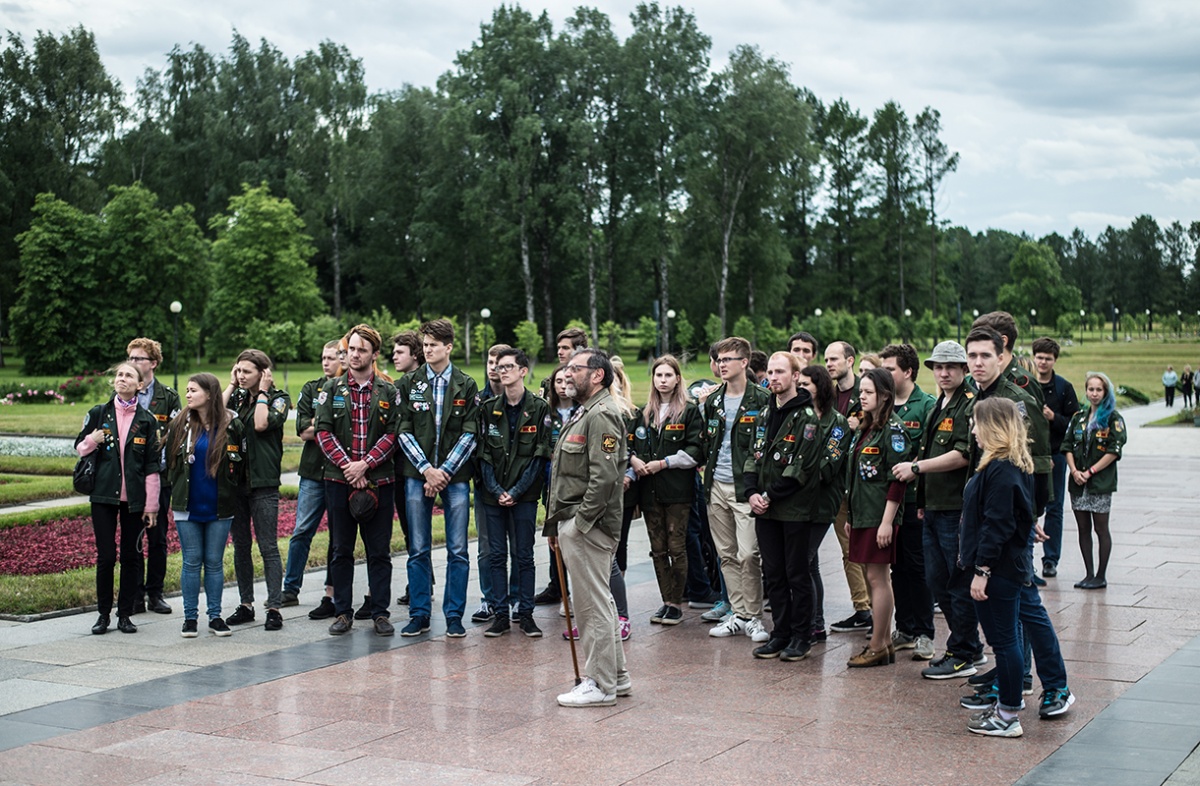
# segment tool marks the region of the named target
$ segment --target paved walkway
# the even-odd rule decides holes
[[[754,661],[748,640],[713,640],[694,611],[676,629],[649,625],[648,615],[659,603],[642,528],[636,528],[628,577],[635,632],[627,645],[635,695],[610,709],[565,710],[553,698],[571,686],[570,656],[555,608],[539,607],[538,619],[548,637],[484,639],[478,627],[462,640],[445,640],[437,615],[432,633],[417,639],[378,639],[365,629],[337,639],[303,616],[320,594],[316,575],[280,633],[267,633],[260,623],[226,638],[179,639],[180,615],[140,615],[138,635],[89,636],[90,615],[0,626],[0,749],[0,783],[215,784],[575,783],[602,784],[754,783],[941,784],[1175,784],[1200,782],[1200,764],[1187,758],[1200,740],[1200,617],[1194,602],[1200,582],[1200,536],[1190,516],[1200,501],[1200,430],[1138,428],[1166,412],[1161,404],[1125,412],[1131,431],[1113,517],[1115,549],[1106,592],[1072,590],[1083,568],[1069,534],[1059,575],[1043,593],[1060,635],[1076,703],[1071,714],[1050,722],[1024,712],[1025,736],[1019,740],[987,740],[966,733],[960,683],[920,680],[921,664],[901,659],[895,666],[850,672],[844,662],[862,643],[856,637],[838,633],[801,664]],[[821,553],[829,620],[849,613],[835,540],[828,537]],[[404,588],[399,558],[393,587]]]

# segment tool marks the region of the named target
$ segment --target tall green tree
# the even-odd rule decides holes
[[[865,143],[868,121],[842,97],[829,106],[824,118],[823,157],[828,169],[828,187],[830,203],[825,216],[826,246],[834,277],[844,288],[839,293],[853,309],[859,297],[855,286],[843,286],[861,274],[856,265],[860,251],[859,245],[862,216],[865,209],[864,198]]]
[[[289,200],[273,196],[265,183],[257,187],[243,186],[243,193],[230,200],[227,213],[212,217],[210,227],[216,237],[212,245],[217,284],[208,306],[207,321],[218,348],[227,351],[237,350],[252,320],[259,319],[271,323],[291,322],[302,325],[325,310],[316,285],[315,270],[308,264],[315,250],[293,205]]]
[[[875,166],[874,189],[878,197],[875,212],[881,248],[879,271],[885,284],[879,294],[882,298],[881,304],[888,313],[904,314],[907,308],[905,270],[906,247],[905,243],[915,186],[911,150],[913,135],[910,123],[902,108],[895,101],[889,101],[875,113],[866,137],[866,153]],[[895,313],[888,307],[892,291],[898,292],[899,304]],[[896,279],[886,273],[895,269]],[[936,300],[936,291],[930,294]]]
[[[914,136],[921,177],[921,182],[930,229],[930,264],[932,317],[937,318],[938,265],[937,260],[938,241],[937,204],[937,191],[946,175],[956,170],[959,162],[959,153],[950,151],[948,147],[940,138],[940,111],[927,106],[915,119]]]
[[[1048,246],[1027,241],[1021,243],[1011,261],[1009,268],[1010,282],[1000,287],[997,302],[999,307],[1012,313],[1018,317],[1029,316],[1032,310],[1036,310],[1038,324],[1056,325],[1060,316],[1071,316],[1073,322],[1082,302],[1079,290],[1074,286],[1063,281],[1060,267],[1054,253]]]

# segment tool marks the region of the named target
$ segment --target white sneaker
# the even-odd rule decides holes
[[[735,616],[730,616],[722,623],[709,630],[709,636],[719,638],[730,637],[744,634],[746,630],[747,621]]]
[[[761,618],[753,618],[745,624],[745,633],[753,642],[760,643],[766,642],[770,639],[770,635],[763,625]]]
[[[619,697],[627,697],[632,695],[632,682],[629,674],[627,671],[622,674],[618,674],[615,690],[615,695]]]
[[[616,694],[605,694],[591,677],[587,677],[569,692],[558,696],[557,701],[560,706],[567,707],[613,706],[616,702]]]

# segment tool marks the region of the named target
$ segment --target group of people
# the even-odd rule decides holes
[[[619,360],[588,346],[585,332],[573,329],[558,334],[559,364],[536,393],[526,387],[531,361],[519,348],[491,346],[483,389],[451,362],[453,324],[437,319],[391,338],[395,381],[378,365],[384,338],[363,324],[322,349],[322,378],[305,383],[297,403],[296,432],[303,442],[296,520],[285,571],[276,541],[282,438],[291,403],[287,392],[274,386],[269,357],[254,348],[240,353],[227,385],[203,372],[188,379],[184,402],[153,377],[162,352],[154,340],[136,339],[115,371],[113,398],[89,412],[76,443],[81,455],[100,450],[93,510],[98,549],[99,634],[109,630],[118,523],[121,571],[117,629],[131,633],[140,607],[170,613],[162,597],[167,504],[173,512],[183,553],[183,637],[197,637],[202,574],[210,633],[220,636],[256,617],[251,538],[257,541],[266,584],[265,629],[282,628],[281,607],[297,604],[314,533],[327,514],[330,533],[324,597],[309,617],[330,620],[330,635],[348,634],[356,620],[370,620],[376,635],[391,636],[392,525],[398,517],[408,551],[405,637],[430,631],[434,580],[431,561],[433,504],[443,508],[448,561],[441,609],[449,639],[466,636],[470,486],[474,483],[482,606],[471,618],[495,638],[516,627],[528,637],[540,637],[533,606],[548,599],[573,609],[586,675],[558,701],[566,707],[607,706],[632,690],[621,643],[631,633],[624,583],[628,534],[635,509],[644,517],[662,603],[650,623],[679,624],[698,565],[693,540],[706,521],[719,566],[717,586],[690,593],[716,639],[746,635],[755,658],[799,661],[827,637],[818,550],[833,525],[855,613],[828,629],[868,635],[868,642],[848,660],[851,668],[893,664],[898,651],[911,650],[928,679],[970,677],[971,732],[1017,737],[1022,693],[1031,693],[1034,662],[1044,685],[1039,715],[1059,716],[1073,703],[1054,631],[1035,587],[1056,574],[1061,551],[1063,497],[1070,490],[1087,574],[1076,587],[1102,589],[1111,549],[1108,518],[1125,431],[1108,377],[1089,371],[1082,409],[1070,383],[1052,371],[1060,349],[1051,338],[1035,340],[1030,371],[1013,357],[1017,323],[1003,311],[979,317],[964,345],[943,341],[924,364],[933,374],[937,396],[918,387],[919,358],[912,346],[898,343],[860,359],[847,341],[831,342],[820,365],[816,338],[799,332],[759,370],[749,341],[731,336],[710,347],[711,370],[721,381],[690,396],[676,358],[655,358],[649,400],[637,406]],[[547,507],[543,531],[552,550],[551,585],[535,596],[534,552],[539,502]],[[231,532],[240,604],[222,619],[223,555]],[[356,611],[353,592],[355,545],[362,537],[370,592]],[[933,645],[935,603],[945,615],[950,635],[939,658]],[[141,532],[150,534],[151,568],[141,582]],[[996,657],[996,669],[979,675],[984,657],[980,626]],[[1033,544],[1043,539],[1042,578],[1034,571]],[[1092,563],[1092,529],[1099,540],[1099,564]]]
[[[1175,394],[1177,390],[1182,393],[1184,408],[1192,408],[1193,398],[1197,382],[1195,373],[1190,365],[1186,365],[1182,373],[1177,373],[1172,365],[1168,365],[1161,378],[1167,407],[1172,408],[1174,404]]]

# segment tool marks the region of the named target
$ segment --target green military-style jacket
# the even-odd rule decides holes
[[[477,434],[479,419],[478,387],[475,381],[452,364],[442,410],[440,443],[435,445],[438,435],[434,418],[435,406],[433,387],[429,380],[429,367],[427,363],[402,378],[397,386],[399,411],[398,434],[412,434],[431,465],[436,455],[439,467],[464,433]],[[468,458],[451,478],[451,483],[468,482],[473,474],[473,462]],[[406,478],[421,479],[422,475],[411,461],[405,459],[402,472]]]
[[[761,410],[767,408],[771,393],[760,386],[748,382],[737,411],[734,432],[730,437],[731,461],[736,499],[743,499],[745,495],[742,469],[752,454],[755,435],[755,420]],[[726,384],[723,384],[711,393],[703,404],[702,417],[704,428],[704,443],[706,458],[703,477],[703,485],[706,497],[711,494],[718,455],[722,443],[725,437],[726,421],[725,404]]]
[[[544,534],[554,537],[559,522],[574,517],[576,527],[583,533],[596,527],[615,540],[620,538],[623,509],[623,475],[628,459],[623,439],[625,420],[619,407],[607,390],[598,390],[563,428],[553,455],[549,502]]]
[[[886,508],[888,487],[897,480],[892,471],[896,464],[912,460],[914,450],[903,423],[894,413],[882,428],[866,433],[858,431],[851,449],[852,456],[848,466],[848,519],[853,529],[865,529],[880,526]],[[903,517],[903,503],[897,507],[893,525],[899,525]]]
[[[670,457],[681,451],[692,457],[699,465],[703,458],[701,415],[695,404],[688,402],[678,421],[668,422],[657,428],[645,425],[645,418],[641,417],[633,425],[632,453],[646,463]],[[639,504],[644,508],[654,505],[690,504],[695,496],[695,468],[670,468],[639,478]]]
[[[246,481],[247,465],[244,454],[245,436],[245,425],[234,412],[226,429],[223,457],[217,475],[217,517],[223,519],[233,517],[237,498]],[[189,441],[185,438],[180,441],[179,448],[173,460],[168,462],[171,487],[171,507],[173,511],[188,511],[190,474],[192,464],[188,461],[190,450]]]
[[[256,431],[254,424],[254,414],[258,394],[251,396],[248,390],[240,388],[234,390],[226,403],[229,408],[235,411],[243,422],[245,429],[249,488],[278,488],[280,484],[283,430],[291,405],[289,393],[273,386],[266,392],[268,399],[268,425],[264,431]]]
[[[314,425],[315,411],[315,400],[327,378],[324,377],[304,383],[296,404],[296,433],[299,437],[310,427]],[[304,442],[298,469],[299,476],[306,479],[321,481],[324,477],[325,458],[315,438]]]
[[[120,447],[114,400],[116,394],[105,403],[92,407],[86,415],[80,432],[75,441],[76,446],[96,429],[104,429],[107,441],[96,448],[95,488],[89,498],[91,503],[119,505],[123,481],[130,513],[141,513],[145,508],[145,477],[161,470],[161,450],[158,434],[158,422],[151,413],[139,405],[129,427],[129,432],[124,448],[124,478],[122,474],[122,462],[118,451]]]
[[[832,409],[820,417],[818,431],[823,441],[823,445],[819,471],[820,476],[819,501],[815,516],[809,520],[820,523],[832,522],[836,517],[846,493],[846,474],[845,467],[849,455],[854,433],[849,427],[847,418]]]
[[[743,469],[745,473],[757,473],[757,492],[768,494],[769,506],[766,518],[783,521],[812,521],[819,495],[817,491],[820,480],[820,465],[824,446],[819,433],[819,421],[811,405],[797,406],[787,412],[774,437],[768,440],[768,426],[774,402],[769,400],[768,405],[760,410],[755,420],[755,438],[752,455],[748,456]],[[770,488],[775,482],[785,478],[794,480],[800,485],[796,491],[781,499],[770,496]]]
[[[1037,402],[1039,413],[1044,403],[1044,393],[1039,382],[1024,369],[1018,362],[1014,355],[1004,372],[1005,376],[1018,388],[1030,394]]]
[[[924,392],[919,386],[915,385],[906,403],[895,407],[895,413],[903,424],[910,442],[910,448],[915,456],[920,455],[925,437],[925,429],[936,404],[936,397]],[[905,504],[915,504],[917,499],[917,484],[911,483],[906,487]]]
[[[177,392],[172,388],[168,386],[156,375],[154,382],[154,391],[150,400],[148,410],[158,423],[157,436],[160,447],[166,448],[166,434],[170,423],[181,410],[181,401]],[[169,482],[166,476],[165,456],[160,456],[163,466],[163,482]]]
[[[1019,387],[1009,377],[1002,373],[999,383],[991,394],[1014,401],[1017,405],[1029,428],[1030,450],[1033,459],[1035,475],[1049,475],[1052,467],[1050,444],[1049,425],[1045,418],[1038,400],[1026,389]],[[982,455],[982,451],[976,440],[972,439],[971,468],[972,475]],[[1053,495],[1053,484],[1048,484],[1051,500]],[[1040,391],[1040,386],[1034,381],[1031,385]],[[983,400],[983,390],[975,401]],[[978,384],[972,380],[974,386],[978,389]]]
[[[549,403],[527,390],[524,395],[515,434],[511,432],[506,411],[507,401],[503,393],[487,400],[480,407],[481,420],[477,441],[477,459],[491,466],[497,483],[507,491],[516,484],[534,459],[551,459],[551,433],[553,426]],[[536,502],[541,495],[545,480],[544,472],[538,476],[517,502]],[[486,489],[484,483],[478,481],[475,488],[486,504],[499,505],[498,499]]]
[[[1114,455],[1118,459],[1090,478],[1086,484],[1087,493],[1098,495],[1117,492],[1118,473],[1117,468],[1128,435],[1123,418],[1116,411],[1111,414],[1108,428],[1088,430],[1088,420],[1091,410],[1090,406],[1079,411],[1072,417],[1061,447],[1061,453],[1073,455],[1076,469],[1085,470],[1093,466],[1105,455]],[[1073,497],[1083,494],[1084,486],[1077,485],[1068,472],[1068,491]]]
[[[971,419],[976,395],[965,382],[953,393],[953,397],[948,403],[944,403],[944,393],[938,400],[928,422],[923,445],[919,455],[921,459],[932,459],[956,451],[969,460],[972,446]],[[953,511],[962,509],[964,488],[969,475],[970,463],[952,472],[936,472],[922,473],[918,479],[918,504],[923,508],[934,511]]]
[[[330,432],[349,454],[353,438],[352,407],[350,380],[344,375],[324,381],[316,398],[314,424],[317,432]],[[385,434],[394,434],[396,430],[397,406],[398,396],[395,386],[377,373],[373,376],[366,445],[368,452]],[[374,483],[394,477],[394,464],[389,457],[368,471],[367,479]],[[322,451],[324,479],[345,482],[344,470],[331,463]]]

